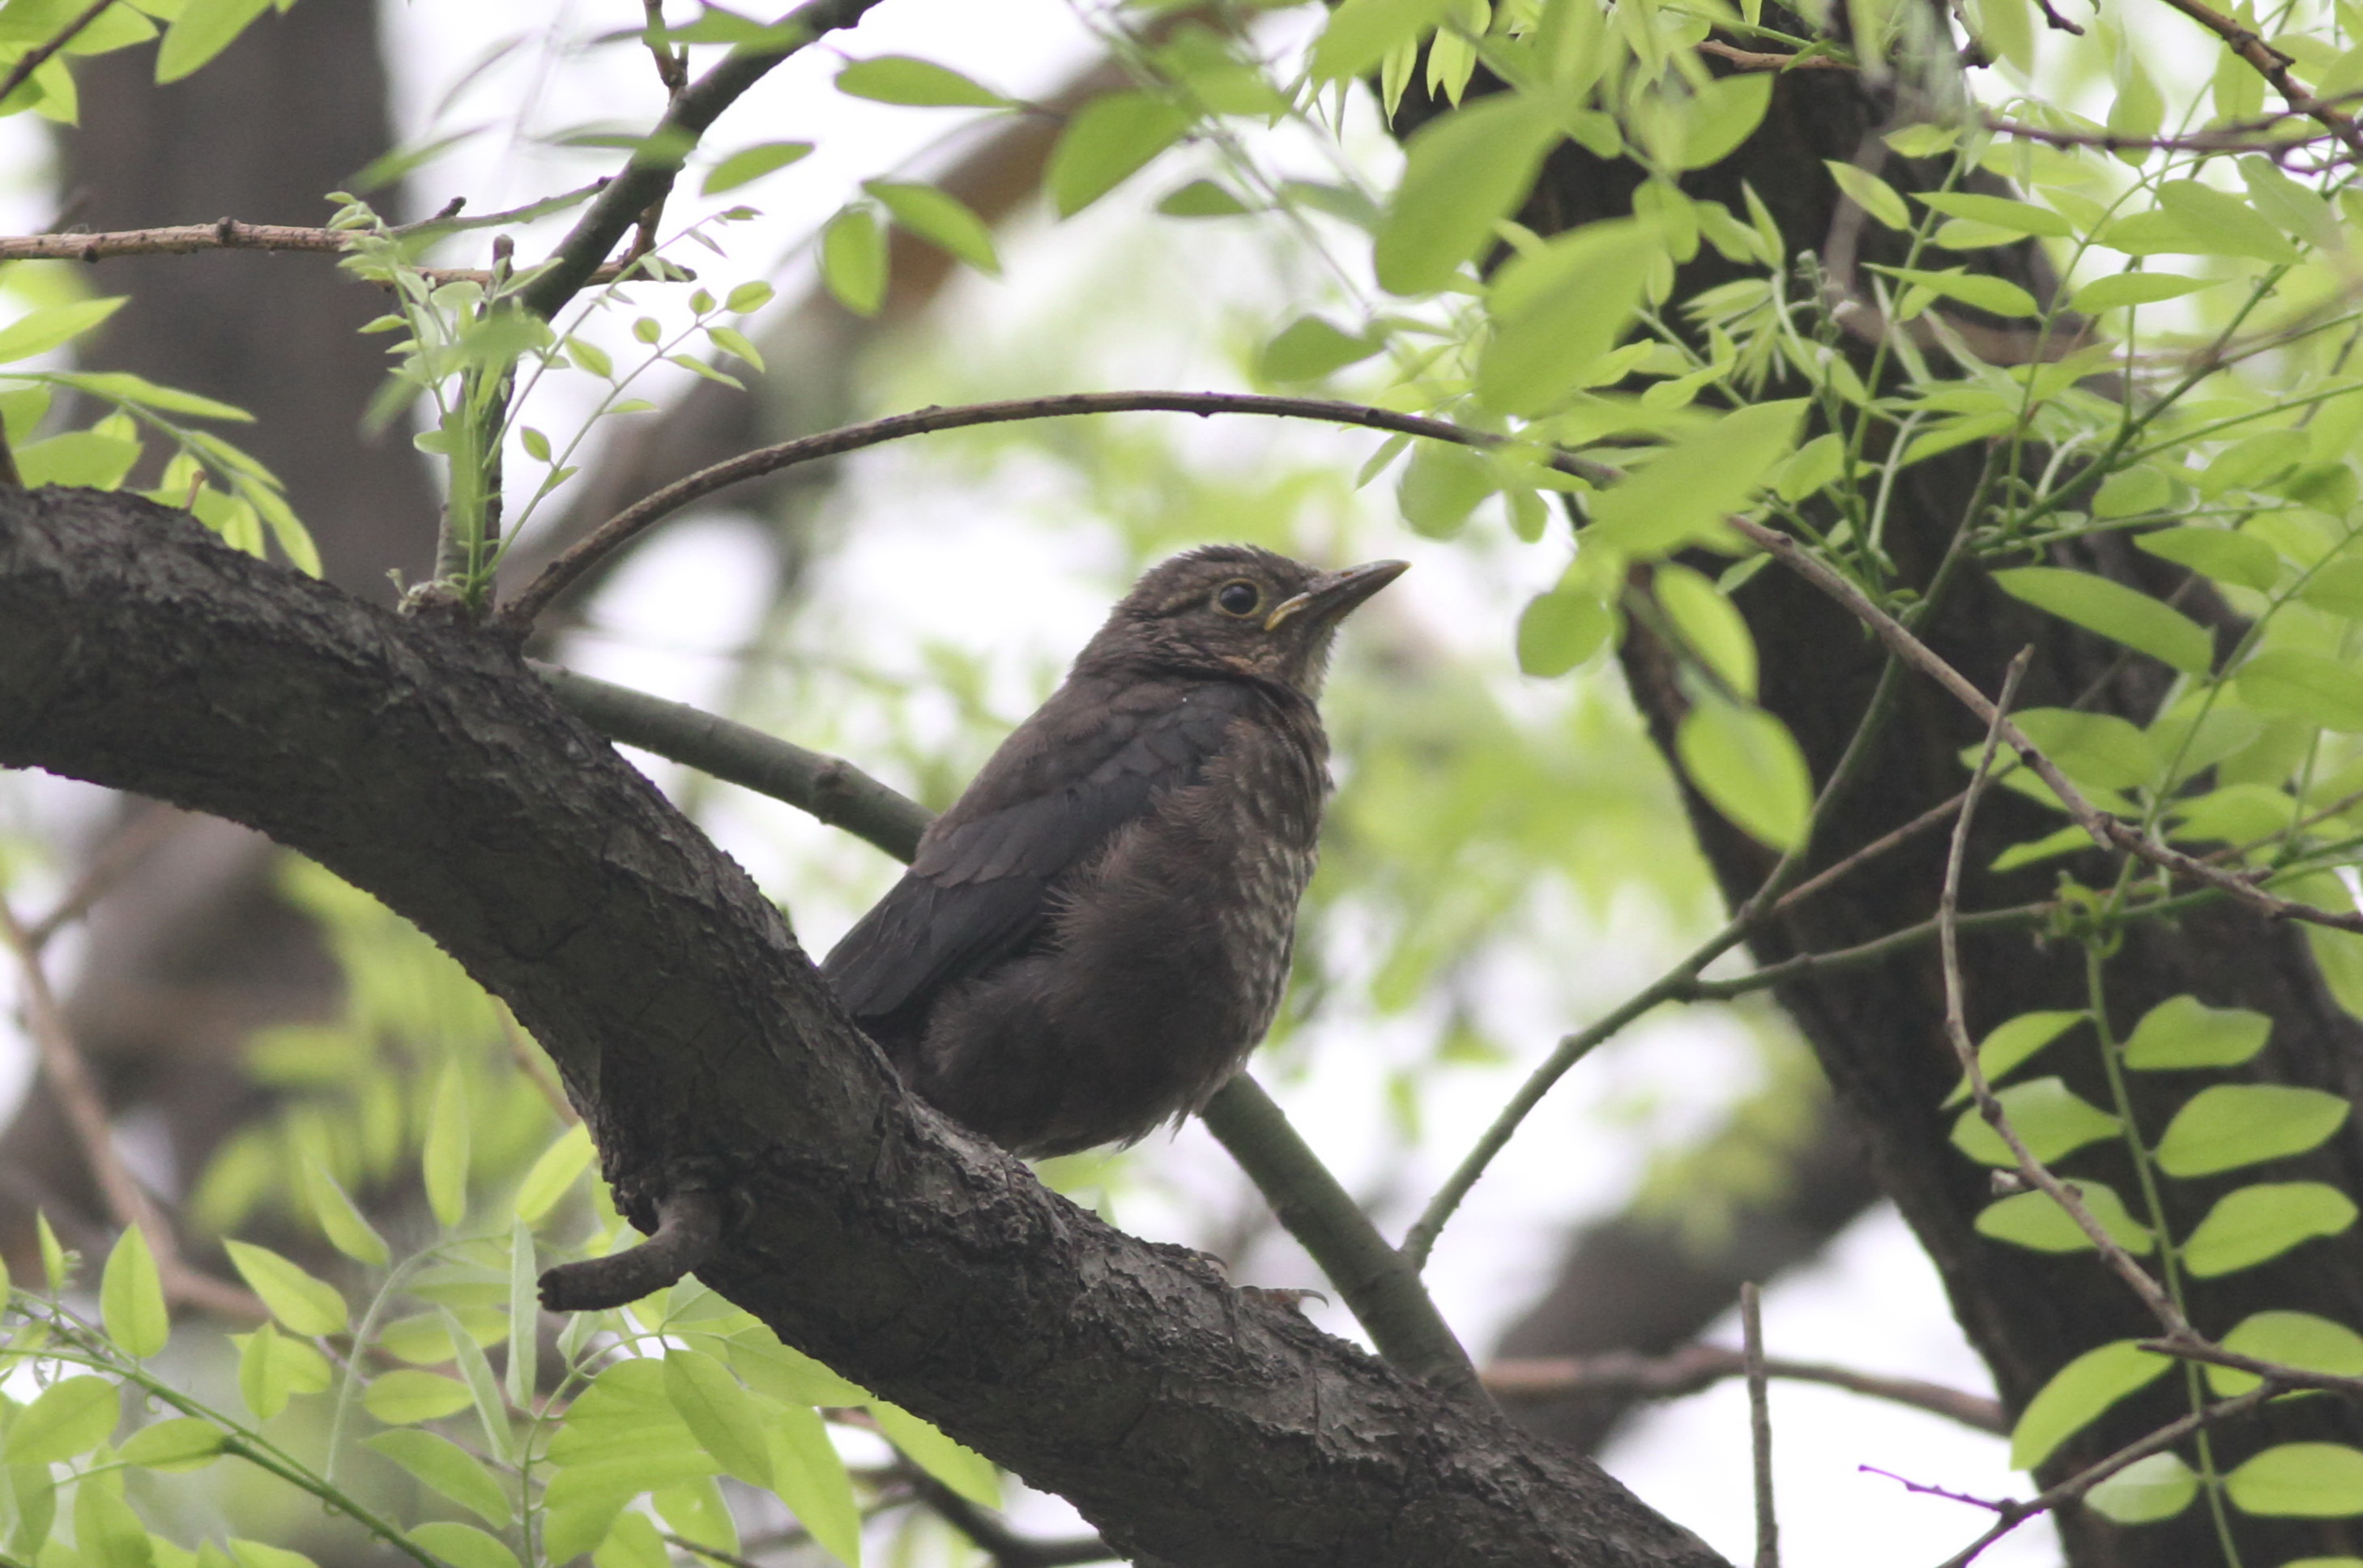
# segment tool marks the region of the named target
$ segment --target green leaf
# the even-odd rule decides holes
[[[866,182],[862,188],[885,207],[901,226],[988,276],[999,276],[1000,263],[989,226],[961,201],[933,185],[880,181]]]
[[[155,1558],[151,1540],[138,1515],[124,1501],[119,1486],[87,1481],[76,1487],[73,1513],[76,1553],[85,1568],[153,1568]]]
[[[2193,180],[2163,182],[2157,190],[2161,209],[2172,216],[2205,254],[2247,257],[2272,262],[2294,262],[2300,254],[2286,237],[2243,199]]]
[[[2170,1122],[2154,1153],[2160,1168],[2169,1175],[2186,1179],[2303,1153],[2327,1140],[2346,1121],[2350,1108],[2344,1098],[2317,1089],[2269,1084],[2209,1086],[2185,1104]]]
[[[2089,1016],[2083,1010],[2031,1011],[2007,1020],[1989,1032],[1977,1047],[1980,1066],[1989,1084],[1995,1085],[2070,1028]],[[1971,1089],[1966,1074],[1943,1103],[1947,1107],[1968,1098]]]
[[[1674,116],[1681,128],[1679,155],[1670,161],[1681,171],[1697,170],[1719,163],[1733,153],[1762,125],[1774,85],[1773,74],[1767,72],[1738,72],[1717,78],[1700,87]]]
[[[644,1514],[629,1510],[619,1514],[607,1536],[593,1552],[594,1568],[672,1568],[670,1554],[653,1522]]]
[[[229,1336],[240,1348],[239,1380],[241,1396],[250,1411],[266,1421],[283,1410],[293,1395],[320,1393],[330,1386],[334,1375],[326,1357],[309,1343],[283,1336],[273,1323],[267,1321],[251,1334]]]
[[[2177,298],[2213,286],[2223,280],[2192,278],[2177,274],[2144,271],[2126,271],[2096,279],[2076,290],[2069,302],[2070,309],[2087,315]]]
[[[69,1255],[59,1241],[44,1212],[37,1209],[36,1214],[37,1237],[47,1286],[53,1295],[62,1290],[71,1277]]]
[[[1725,519],[1744,506],[1792,447],[1803,406],[1797,399],[1756,403],[1723,416],[1714,424],[1668,443],[1647,465],[1588,500],[1593,521],[1587,538],[1632,558],[1649,558],[1698,542],[1725,543],[1731,538]]]
[[[851,63],[839,72],[835,82],[838,91],[851,96],[904,106],[952,106],[996,108],[1012,106],[1014,101],[985,87],[955,70],[910,56],[885,56]]]
[[[1786,725],[1770,712],[1709,696],[1694,704],[1680,723],[1675,748],[1686,776],[1719,813],[1755,838],[1779,851],[1786,852],[1800,843],[1811,812],[1814,790],[1805,760]]]
[[[413,1541],[455,1568],[520,1568],[516,1556],[498,1540],[475,1527],[453,1521],[435,1521],[414,1526],[408,1532]]]
[[[471,1159],[471,1130],[464,1077],[457,1061],[447,1063],[438,1078],[421,1150],[422,1180],[432,1213],[445,1228],[456,1227],[466,1218],[467,1187]]]
[[[1824,162],[1843,193],[1868,215],[1889,228],[1908,232],[1913,226],[1911,216],[1901,196],[1884,180],[1852,164],[1826,158]]]
[[[2150,785],[2162,764],[2147,734],[2130,722],[2112,714],[2090,713],[2058,708],[2036,708],[2014,715],[2022,732],[2075,779],[2088,788],[2112,790]],[[1963,767],[1974,767],[1981,746],[1964,747]]]
[[[1177,188],[1159,202],[1157,211],[1166,215],[1180,218],[1199,218],[1240,215],[1253,210],[1229,190],[1215,182],[1203,179],[1190,182]]]
[[[2140,1349],[2136,1341],[2126,1340],[2110,1342],[2080,1355],[2061,1368],[2032,1399],[2012,1432],[2010,1463],[2014,1469],[2030,1470],[2046,1461],[2060,1444],[2117,1402],[2160,1377],[2175,1364],[2171,1359]]]
[[[2219,1200],[2194,1230],[2183,1247],[2183,1263],[2190,1273],[2200,1277],[2217,1277],[2266,1262],[2310,1240],[2339,1233],[2354,1222],[2357,1213],[2354,1201],[2336,1188],[2318,1182],[2256,1184],[2235,1190]]]
[[[2006,592],[2046,612],[2149,655],[2187,674],[2205,674],[2212,659],[2213,642],[2205,628],[2160,602],[2122,584],[2088,573],[2045,567],[2027,567],[1995,571],[1992,578]]]
[[[513,1435],[499,1385],[480,1345],[444,1308],[447,1333],[452,1342],[457,1364],[467,1387],[493,1456],[505,1463],[512,1457],[514,1446]]]
[[[2363,732],[2363,675],[2325,656],[2300,649],[2280,648],[2255,654],[2239,668],[2235,685],[2242,704],[2267,715],[2298,719],[2344,733]]]
[[[136,405],[161,412],[232,422],[251,423],[253,415],[239,407],[194,393],[162,386],[129,372],[52,371],[50,378],[60,384],[80,388],[107,401]]]
[[[1563,674],[1588,659],[1606,643],[1614,630],[1614,613],[1592,595],[1579,591],[1561,590],[1536,596],[1521,613],[1516,633],[1516,656],[1520,669],[1526,675],[1548,678]]]
[[[611,358],[595,344],[573,336],[563,338],[563,346],[573,362],[589,373],[604,379],[613,379],[614,369]]]
[[[318,1568],[312,1559],[297,1551],[248,1540],[232,1538],[227,1542],[231,1556],[244,1568]]]
[[[2346,1445],[2323,1442],[2292,1442],[2271,1447],[2244,1462],[2224,1479],[2225,1492],[2235,1506],[2252,1516],[2292,1518],[2343,1518],[2363,1514],[2363,1452]]]
[[[118,488],[143,453],[140,442],[93,430],[66,432],[23,447],[15,454],[20,477],[28,488],[53,484],[104,489]]]
[[[594,1151],[587,1127],[579,1123],[568,1129],[538,1158],[521,1184],[514,1203],[514,1215],[529,1224],[538,1223],[571,1187],[588,1166]]]
[[[813,142],[778,141],[753,145],[727,155],[708,170],[701,187],[701,193],[710,195],[734,189],[798,162],[815,149]]]
[[[139,1430],[117,1452],[126,1463],[169,1473],[196,1470],[211,1463],[224,1452],[225,1435],[210,1422],[193,1417],[177,1417],[156,1422]]]
[[[740,1544],[736,1523],[716,1485],[710,1476],[702,1476],[652,1490],[651,1498],[660,1514],[677,1534],[700,1544],[736,1555]]]
[[[873,316],[882,305],[889,274],[889,255],[884,234],[873,210],[865,204],[844,208],[824,227],[821,237],[821,261],[824,282],[841,304],[858,315]]]
[[[327,1336],[344,1332],[349,1325],[346,1303],[335,1287],[311,1275],[288,1259],[258,1245],[229,1239],[224,1244],[239,1273],[287,1331],[302,1336]]]
[[[155,81],[164,84],[185,77],[201,68],[236,39],[270,5],[272,0],[188,0],[166,31],[156,59]]]
[[[1481,453],[1456,444],[1429,441],[1416,446],[1397,486],[1398,505],[1406,523],[1416,532],[1429,537],[1447,537],[1463,526],[1477,505],[1499,488],[1499,475],[1493,464]]]
[[[2124,1066],[2136,1070],[2170,1070],[2235,1066],[2252,1057],[2266,1045],[2271,1025],[2269,1016],[2245,1009],[2212,1009],[2188,994],[2172,997],[2146,1012],[2122,1047]]]
[[[1914,199],[1939,213],[2007,229],[2018,234],[2066,238],[2073,235],[2073,226],[2065,215],[2047,208],[2007,197],[1956,192],[1914,193]]]
[[[128,1227],[113,1248],[103,1271],[100,1298],[103,1320],[108,1336],[128,1353],[143,1359],[160,1353],[168,1342],[171,1323],[156,1262],[139,1226]]]
[[[997,1509],[1002,1507],[999,1472],[990,1460],[948,1437],[932,1425],[885,1401],[872,1401],[869,1407],[882,1431],[905,1457],[962,1497],[983,1507]]]
[[[1980,1234],[2037,1252],[2062,1253],[2094,1250],[2094,1244],[2064,1208],[2039,1188],[2012,1195],[1988,1205],[1975,1219],[1974,1227]],[[2079,1181],[2073,1184],[2085,1209],[2116,1243],[2136,1255],[2146,1255],[2155,1247],[2155,1236],[2129,1213],[2118,1193],[2103,1183]]]
[[[1407,140],[1404,174],[1381,222],[1372,256],[1380,284],[1397,295],[1426,294],[1445,286],[1462,264],[1493,238],[1494,226],[1525,200],[1547,151],[1559,139],[1559,127],[1544,108],[1521,94],[1504,93],[1485,95],[1427,122]]]
[[[505,1388],[510,1403],[521,1409],[530,1410],[538,1384],[538,1335],[540,1317],[538,1291],[538,1271],[532,1229],[522,1217],[513,1217],[511,1223],[509,1270],[507,1358],[505,1369]]]
[[[2080,1098],[2058,1077],[2047,1077],[1997,1090],[1995,1097],[2012,1127],[2036,1160],[2047,1165],[2074,1150],[2119,1132],[2119,1119]],[[1950,1139],[1968,1157],[1995,1167],[2014,1167],[2016,1161],[2006,1143],[1975,1107],[1965,1110],[1957,1120]]]
[[[335,1178],[319,1161],[307,1154],[303,1161],[304,1185],[316,1220],[331,1243],[346,1256],[372,1266],[384,1267],[390,1261],[390,1250]]]
[[[383,1373],[371,1380],[363,1395],[364,1408],[376,1419],[390,1425],[401,1426],[445,1418],[469,1407],[471,1397],[467,1386],[456,1379],[418,1369],[401,1368]]]
[[[1362,77],[1375,70],[1391,50],[1414,42],[1437,27],[1454,0],[1348,0],[1332,13],[1311,54],[1310,70],[1315,82],[1331,82]]]
[[[869,1393],[816,1361],[780,1341],[770,1329],[759,1325],[735,1334],[729,1342],[729,1359],[748,1385],[781,1404],[841,1408],[869,1403]]]
[[[98,326],[127,303],[128,295],[79,301],[38,309],[0,328],[0,363],[12,362],[58,348]]]
[[[1262,379],[1277,381],[1314,381],[1377,353],[1382,344],[1370,336],[1350,336],[1316,315],[1301,315],[1266,344],[1259,357],[1258,370]]]
[[[2034,316],[2040,314],[2040,307],[2032,294],[2022,286],[2001,278],[1955,268],[1939,271],[1874,265],[1873,270],[1993,315],[2008,317]]]
[[[769,1433],[769,1463],[774,1492],[818,1542],[849,1568],[859,1568],[861,1522],[851,1483],[817,1411],[808,1407],[786,1406],[775,1411]]]
[[[2363,559],[2352,558],[2331,561],[2316,569],[2299,587],[2299,597],[2315,607],[2347,619],[2363,619]]]
[[[366,1439],[363,1445],[383,1455],[432,1490],[467,1508],[496,1528],[506,1528],[514,1521],[509,1498],[481,1461],[447,1439],[434,1433],[400,1429]]]
[[[1129,91],[1111,94],[1091,101],[1071,117],[1051,155],[1043,179],[1058,215],[1063,218],[1082,211],[1151,161],[1182,135],[1193,119],[1190,111],[1182,105],[1146,93]]]
[[[744,315],[758,311],[771,301],[775,294],[774,287],[768,282],[754,280],[736,286],[729,293],[725,302],[725,308],[732,314]]]
[[[1473,386],[1481,401],[1497,411],[1528,416],[1543,414],[1589,380],[1587,372],[1618,342],[1638,309],[1649,271],[1664,252],[1664,242],[1656,226],[1630,218],[1585,225],[1504,264],[1488,291],[1487,305],[1493,326],[1480,353]]]
[[[2185,525],[2136,536],[2134,543],[2146,552],[2189,568],[2216,580],[2269,592],[2280,580],[2280,555],[2261,538],[2225,529]]]
[[[1757,648],[1744,619],[1727,599],[1703,574],[1675,563],[1662,563],[1653,572],[1651,592],[1687,647],[1736,695],[1751,702],[1757,698],[1758,661]]]
[[[0,1452],[9,1464],[39,1465],[67,1460],[89,1452],[112,1435],[122,1415],[118,1391],[115,1384],[97,1375],[77,1375],[54,1383],[15,1416]]]
[[[2169,1452],[2148,1455],[2099,1483],[2085,1495],[2085,1504],[2119,1525],[2147,1523],[2173,1518],[2181,1513],[2198,1495],[2198,1476],[2178,1454]]]
[[[2363,1375],[2363,1335],[2348,1326],[2309,1313],[2283,1310],[2267,1310],[2251,1314],[2221,1338],[2224,1350],[2300,1369],[2343,1376]],[[2246,1393],[2261,1380],[2238,1369],[2209,1364],[2202,1368],[2219,1397]]]
[[[666,1397],[697,1441],[727,1473],[753,1486],[770,1488],[773,1479],[764,1419],[756,1403],[724,1364],[712,1356],[693,1349],[672,1349],[662,1358]]]

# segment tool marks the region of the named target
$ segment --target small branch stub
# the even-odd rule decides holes
[[[658,1205],[659,1227],[645,1242],[622,1253],[554,1266],[539,1276],[539,1298],[543,1307],[553,1311],[591,1311],[621,1307],[676,1283],[715,1254],[721,1234],[721,1204],[714,1191],[689,1187],[670,1195]]]

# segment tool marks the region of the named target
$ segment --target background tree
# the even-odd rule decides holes
[[[96,1191],[79,1195],[141,1241],[111,1242],[94,1322],[37,1225],[15,1353],[46,1390],[10,1421],[11,1551],[82,1558],[187,1554],[166,1493],[125,1486],[110,1441],[135,1467],[206,1462],[294,1483],[424,1562],[738,1551],[743,1528],[849,1555],[859,1508],[925,1500],[1004,1561],[1042,1560],[975,1512],[990,1472],[872,1390],[1065,1495],[1117,1546],[1170,1561],[1690,1561],[1695,1548],[1597,1476],[1491,1416],[1418,1265],[1519,1120],[1590,1049],[1665,1004],[1771,990],[1803,1027],[1833,1096],[1775,1079],[1785,1127],[1747,1146],[1792,1173],[1690,1206],[1724,1212],[1725,1255],[1645,1215],[1599,1232],[1514,1343],[1591,1350],[1585,1260],[1647,1257],[1671,1300],[1626,1342],[1659,1350],[1861,1202],[1858,1176],[1824,1150],[1841,1120],[1941,1273],[2078,1562],[2350,1556],[2359,1510],[2351,900],[2342,886],[2358,687],[2339,657],[2351,630],[2344,17],[2176,7],[2224,61],[2200,94],[2117,19],[2036,18],[2001,0],[1958,17],[1861,7],[1824,19],[1717,8],[1354,1],[1292,39],[1239,17],[1172,14],[1106,33],[1114,71],[1077,76],[1044,185],[1063,215],[1160,159],[1200,161],[1161,205],[1178,219],[1337,217],[1346,324],[1304,313],[1255,359],[1277,383],[1360,377],[1379,407],[1163,394],[947,412],[739,458],[628,505],[499,607],[495,567],[520,516],[571,481],[629,502],[713,428],[687,403],[609,466],[603,491],[542,425],[573,383],[595,429],[628,417],[627,354],[667,355],[715,386],[768,357],[734,322],[771,296],[680,278],[668,232],[726,238],[733,215],[690,215],[673,184],[698,136],[780,62],[869,9],[812,6],[766,28],[716,9],[646,34],[668,106],[605,186],[559,199],[571,228],[538,267],[528,241],[474,275],[423,265],[467,217],[395,230],[349,201],[327,230],[205,225],[0,242],[0,256],[96,258],[170,247],[341,248],[390,294],[398,369],[379,416],[407,415],[444,467],[438,581],[377,618],[283,572],[205,551],[185,525],[130,499],[14,502],[0,536],[0,754],[254,824],[417,922],[549,1052],[592,1139],[539,1109],[530,1047],[412,940],[330,880],[287,885],[322,925],[349,984],[335,1025],[258,1042],[251,1062],[293,1094],[210,1162],[191,1216],[250,1231],[274,1192],[356,1268],[338,1289],[249,1242],[230,1260],[276,1320],[239,1350],[246,1412],[300,1440],[193,1402],[129,1358],[163,1348],[165,1294],[220,1311],[256,1306],[183,1246],[110,1154],[74,1024],[47,1000],[43,948],[113,881],[118,841],[65,890],[64,919],[15,919],[28,1015]],[[1570,1037],[1391,1246],[1247,1086],[1209,1119],[1326,1272],[1392,1371],[1093,1225],[895,1095],[729,863],[552,705],[513,653],[530,624],[654,523],[730,485],[896,435],[1119,407],[1315,416],[1393,432],[1365,480],[1401,459],[1404,517],[1481,560],[1498,494],[1509,531],[1567,559],[1555,492],[1580,526],[1559,584],[1515,628],[1522,663],[1563,674],[1614,646],[1735,914],[1725,930]],[[1537,884],[1585,867],[1573,814],[1649,824],[1647,794],[1605,787],[1570,813],[1565,762],[1444,659],[1371,702],[1324,911],[1381,932],[1383,963],[1314,942],[1298,995],[1368,986],[1382,1006],[1482,1041],[1479,938],[1532,926]],[[26,480],[144,484],[219,534],[312,555],[281,485],[194,421],[224,411],[146,379],[28,370],[5,411]],[[944,277],[883,225],[987,269],[1044,138],[980,149],[971,185],[871,180],[817,234],[825,286],[854,318]],[[752,781],[893,850],[922,819],[811,755],[737,737],[575,679],[563,701],[619,736]],[[546,1344],[528,1287],[594,1140],[622,1208],[660,1244],[601,1264],[624,1226],[603,1209],[558,1295],[634,1300],[692,1267],[735,1309],[693,1286],[576,1319]],[[18,105],[68,112],[53,44],[103,53],[152,31],[131,7],[16,7],[24,36]],[[838,76],[840,91],[1030,122],[951,65],[878,56]],[[1495,1368],[1501,1390],[1668,1386],[1729,1368],[1688,1363]],[[1126,546],[1246,529],[1169,469]],[[881,761],[897,754],[936,799],[960,770],[919,728],[799,733]],[[239,30],[246,8],[194,2],[170,23],[159,75],[185,76]],[[94,302],[47,304],[0,337],[19,359],[70,341],[106,315]],[[338,1474],[356,1405],[389,1427],[370,1447],[442,1501]],[[851,1485],[818,1408],[871,1426],[905,1457]],[[1328,181],[1289,176],[1284,147],[1252,133],[1296,125],[1349,160]],[[1408,149],[1390,189],[1358,159],[1367,90]],[[441,1230],[401,1264],[345,1194]],[[706,194],[802,156],[777,139],[721,153]],[[42,425],[63,392],[116,405],[89,430]],[[186,1413],[119,1430],[126,1380]],[[1104,495],[1127,476],[1104,439],[1075,452]],[[2098,72],[2114,94],[2105,125],[2064,111]],[[1267,487],[1268,525],[1308,525],[1304,492]],[[1406,1116],[1439,1081],[1420,1063],[1398,1078]]]

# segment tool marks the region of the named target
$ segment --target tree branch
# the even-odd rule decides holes
[[[44,64],[66,47],[114,4],[114,0],[92,0],[91,4],[69,21],[55,34],[17,59],[5,76],[0,76],[0,102],[4,102]]]
[[[798,1347],[1076,1505],[1118,1551],[1216,1568],[1289,1568],[1321,1562],[1505,1562],[1605,1568],[1707,1568],[1717,1557],[1587,1464],[1229,1287],[1198,1260],[1119,1233],[903,1092],[887,1064],[847,1021],[771,902],[631,767],[556,702],[503,640],[424,617],[402,618],[226,547],[190,519],[129,495],[52,490],[0,496],[0,763],[47,768],[240,820],[313,857],[416,922],[510,1006],[558,1064],[626,1210],[646,1226],[684,1167],[710,1170],[735,1221],[699,1277]]]
[[[1694,1343],[1656,1358],[1624,1351],[1588,1356],[1503,1360],[1488,1364],[1481,1375],[1489,1390],[1507,1400],[1562,1397],[1597,1390],[1657,1398],[1679,1398],[1745,1372],[1744,1357],[1738,1351]],[[1996,1399],[1914,1379],[1880,1375],[1828,1364],[1766,1357],[1767,1375],[1777,1379],[1821,1384],[1925,1411],[1988,1433],[2008,1435],[2011,1423]]]

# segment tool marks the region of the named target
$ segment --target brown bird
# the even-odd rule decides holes
[[[1286,980],[1299,900],[1314,867],[1328,751],[1315,703],[1337,624],[1407,568],[1389,559],[1328,574],[1253,546],[1224,545],[1186,552],[1148,570],[1082,651],[1060,689],[1001,745],[957,802],[926,830],[908,873],[839,943],[822,966],[840,999],[915,1090],[948,1114],[1025,1158],[1043,1157],[1137,1138],[1201,1107],[1235,1072],[1271,1023]]]

